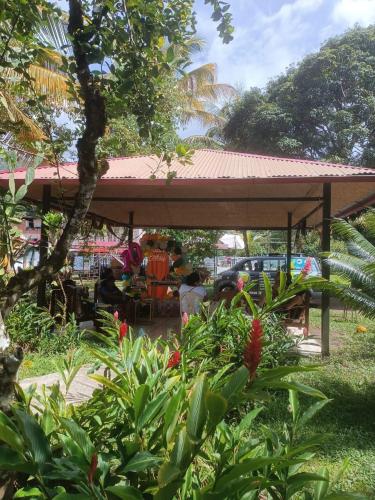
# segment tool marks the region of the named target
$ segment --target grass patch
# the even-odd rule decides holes
[[[316,471],[326,466],[332,476],[339,470],[345,459],[349,461],[348,469],[340,481],[339,488],[359,492],[375,499],[375,325],[375,321],[365,319],[359,315],[352,321],[350,312],[347,319],[343,318],[343,313],[334,311],[331,315],[331,330],[342,334],[342,347],[332,353],[329,359],[321,361],[320,371],[298,375],[298,380],[319,389],[332,401],[310,422],[306,431],[306,437],[314,433],[327,434],[327,441],[323,444],[312,465],[312,469]],[[281,430],[285,421],[290,419],[286,394],[280,392],[270,403],[259,422],[270,425],[277,430]],[[320,326],[320,311],[313,311],[312,318],[313,325]],[[367,326],[367,333],[354,333],[358,324]],[[307,400],[301,396],[301,403],[307,406]],[[304,359],[303,363],[312,362]]]
[[[19,379],[21,380],[27,378],[40,376],[55,372],[57,372],[56,364],[57,364],[66,357],[66,353],[60,354],[54,354],[52,355],[35,352],[33,353],[26,353],[22,364],[19,371]],[[90,354],[86,348],[87,346],[92,345],[89,342],[83,341],[78,349],[73,350],[77,352],[77,362],[84,364],[94,361],[94,359]]]

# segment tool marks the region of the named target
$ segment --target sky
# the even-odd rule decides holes
[[[224,45],[218,35],[215,24],[210,18],[212,12],[210,6],[205,5],[203,0],[196,0],[196,4],[198,36],[206,42],[205,48],[199,53],[194,55],[192,68],[207,63],[216,63],[218,70],[218,81],[230,84],[242,90],[255,86],[263,87],[267,81],[283,72],[289,66],[299,61],[306,55],[317,50],[328,38],[342,33],[347,29],[357,24],[364,26],[375,23],[375,0],[225,0],[230,3],[233,16],[233,24],[235,28],[234,39],[231,43]],[[191,135],[204,133],[204,129],[197,123],[192,123],[185,129],[180,130],[180,135],[184,137]],[[67,0],[55,0],[62,8],[66,8]]]
[[[357,23],[363,26],[375,23],[375,0],[227,0],[231,5],[235,30],[234,39],[229,45],[223,45],[216,31],[216,27],[210,18],[210,7],[204,5],[204,0],[197,0],[196,9],[198,20],[198,35],[206,41],[205,49],[194,58],[194,67],[208,62],[216,63],[218,68],[218,80],[223,83],[229,83],[243,90],[256,86],[263,87],[268,80],[280,74],[289,66],[299,61],[307,54],[319,50],[320,45],[330,37],[340,34]],[[192,124],[181,134],[185,136],[203,132],[202,128],[196,124]]]

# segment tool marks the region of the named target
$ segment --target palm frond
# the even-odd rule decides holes
[[[0,92],[0,106],[6,113],[10,122],[14,123],[15,129],[15,134],[21,142],[36,141],[44,140],[46,137],[43,131],[32,118],[27,115],[17,104],[16,100],[4,90]],[[22,127],[15,127],[21,123]]]
[[[332,227],[334,234],[342,238],[346,241],[354,244],[361,248],[363,254],[367,256],[370,260],[375,260],[375,248],[368,239],[363,235],[348,222],[344,220],[339,219],[335,219],[332,223]]]
[[[362,269],[362,265],[360,266],[356,265],[358,260],[349,255],[339,254],[335,256],[331,256],[327,259],[325,261],[330,267],[333,272],[339,276],[347,279],[357,287],[363,290],[375,292],[375,283],[372,277]]]
[[[194,147],[195,145],[199,145],[203,144],[209,147],[211,146],[218,147],[223,147],[224,145],[225,144],[213,138],[206,135],[193,135],[195,136],[190,136],[186,138],[184,138],[184,142]]]
[[[369,295],[362,291],[354,288],[343,286],[336,285],[334,288],[334,293],[343,303],[347,305],[352,309],[356,310],[362,313],[366,316],[371,319],[375,318],[375,301],[374,297]]]

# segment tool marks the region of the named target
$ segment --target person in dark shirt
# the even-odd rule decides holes
[[[112,269],[106,267],[102,272],[99,287],[99,295],[103,302],[107,304],[117,305],[125,302],[123,293],[121,291],[115,284],[115,278]]]

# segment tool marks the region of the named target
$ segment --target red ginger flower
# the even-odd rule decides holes
[[[182,316],[182,322],[185,327],[189,321],[189,317],[187,313],[185,311]]]
[[[127,321],[123,321],[120,326],[119,329],[119,343],[121,343],[124,338],[125,337],[126,337],[128,330],[128,326],[126,322]]]
[[[236,286],[238,291],[241,292],[243,290],[244,286],[244,281],[241,277],[237,280],[237,284]]]
[[[98,457],[96,453],[95,452],[92,456],[90,465],[87,477],[89,483],[92,483],[97,469],[98,461]]]
[[[171,356],[168,362],[167,368],[172,368],[178,365],[180,365],[179,364],[181,360],[181,354],[179,351],[175,351]]]
[[[262,349],[262,343],[263,331],[261,323],[259,319],[254,319],[252,322],[252,328],[249,335],[249,339],[245,347],[244,354],[244,364],[247,368],[249,372],[250,380],[255,379],[256,371],[261,359]]]
[[[119,318],[119,312],[116,310],[113,315],[114,316],[114,320],[117,321]]]
[[[302,272],[303,275],[306,276],[311,273],[312,267],[312,261],[311,257],[308,257],[306,260],[305,264],[301,272]]]

